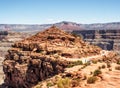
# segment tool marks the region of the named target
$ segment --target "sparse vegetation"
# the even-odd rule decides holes
[[[117,60],[117,64],[119,64],[120,66],[120,60]]]
[[[47,87],[50,87],[54,85],[52,82],[48,82],[47,85]]]
[[[102,74],[101,70],[98,69],[94,71],[93,76],[99,76],[97,75]]]
[[[91,64],[90,62],[87,62],[83,65],[87,66]]]
[[[87,66],[84,65],[80,68],[83,69]]]
[[[97,64],[98,61],[97,60],[93,60],[92,62],[93,64]]]
[[[67,66],[68,68],[78,65],[82,65],[84,63],[81,61],[74,61],[76,62],[72,62]]]
[[[59,78],[57,82],[57,84],[58,88],[70,88],[70,83],[71,85],[70,81],[71,82],[69,78]]]
[[[97,77],[95,76],[91,76],[93,77],[89,77],[87,80],[87,83],[90,84],[95,83],[95,82],[97,79]]]
[[[103,67],[99,66],[98,69],[101,69]]]
[[[107,63],[107,68],[110,68],[111,66],[111,64],[109,63]]]
[[[101,69],[102,67],[103,69],[107,66],[103,65],[102,65]]]

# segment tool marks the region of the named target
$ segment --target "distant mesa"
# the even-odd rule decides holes
[[[4,30],[12,31],[10,30],[18,32],[36,33],[52,26],[53,25],[57,26],[57,27],[66,31],[70,31],[71,32],[75,30],[120,30],[120,22],[103,23],[86,24],[82,24],[73,22],[66,21],[62,21],[62,22],[51,24],[40,24],[34,25],[20,24],[0,24],[0,31],[6,31]]]

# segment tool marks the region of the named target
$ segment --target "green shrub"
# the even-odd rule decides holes
[[[58,80],[57,84],[58,88],[64,88],[64,86],[62,82],[62,79]]]
[[[90,84],[95,83],[95,82],[97,79],[97,77],[95,76],[91,76],[93,77],[89,77],[87,80],[87,83]]]
[[[97,75],[102,74],[101,70],[97,69],[98,70],[95,70],[93,74],[95,76],[99,76]]]
[[[47,87],[50,87],[54,85],[52,82],[48,82],[47,85]]]
[[[83,62],[81,61],[77,61],[72,64],[76,65],[83,65]]]
[[[57,84],[58,88],[70,88],[70,83],[71,85],[70,80],[69,78],[60,78],[57,82]]]
[[[81,61],[74,61],[76,62],[72,62],[67,66],[68,68],[78,65],[83,65],[83,62]]]

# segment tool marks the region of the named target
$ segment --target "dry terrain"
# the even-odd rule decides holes
[[[53,26],[44,31],[37,33],[37,34],[23,40],[14,43],[10,49],[8,51],[4,61],[3,62],[3,69],[5,77],[4,78],[4,84],[6,87],[15,88],[120,88],[120,81],[119,83],[120,77],[119,78],[120,72],[120,56],[116,53],[112,51],[106,51],[101,49],[100,47],[84,42],[81,37],[65,32],[54,26]]]
[[[48,78],[47,80],[40,82],[35,86],[32,88],[120,88],[120,64],[118,64],[114,62],[106,62],[102,61],[102,58],[101,55],[98,61],[92,61],[90,64],[89,62],[85,63],[82,65],[76,65],[72,67],[68,68],[66,68],[64,73],[61,73],[51,78]],[[91,77],[96,77],[94,78],[88,82],[88,79]],[[95,72],[95,70],[97,75],[94,76]],[[116,68],[118,67],[119,69]],[[99,72],[100,70],[100,74]],[[96,81],[93,81],[94,80]]]

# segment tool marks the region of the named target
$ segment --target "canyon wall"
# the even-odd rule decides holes
[[[109,50],[119,51],[120,49],[120,30],[81,30],[77,31],[74,31],[71,33],[76,34],[83,38],[83,39],[91,44],[94,44],[100,46],[102,49]]]

